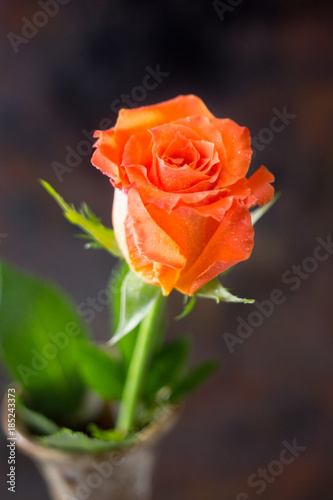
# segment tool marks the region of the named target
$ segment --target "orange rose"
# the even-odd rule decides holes
[[[92,163],[108,176],[116,189],[113,207],[113,226],[118,243],[130,267],[146,281],[161,287],[165,296],[174,288],[185,294],[191,295],[206,283],[231,266],[248,258],[252,252],[254,232],[248,208],[257,204],[262,205],[271,200],[275,191],[270,184],[275,178],[263,165],[248,180],[245,176],[249,167],[252,153],[249,130],[245,127],[241,127],[231,120],[215,118],[198,97],[190,95],[178,97],[160,104],[133,109],[121,109],[115,127],[108,130],[96,132],[97,141]]]

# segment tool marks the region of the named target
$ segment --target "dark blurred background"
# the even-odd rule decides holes
[[[72,293],[78,304],[104,288],[114,261],[103,251],[83,250],[81,241],[73,237],[75,230],[63,218],[55,204],[37,182],[40,177],[50,182],[67,200],[78,204],[84,200],[109,225],[113,194],[107,179],[90,165],[89,131],[101,127],[103,118],[114,124],[120,100],[125,107],[151,104],[190,92],[199,95],[217,117],[229,117],[248,127],[257,147],[251,171],[264,163],[276,175],[276,188],[283,193],[279,201],[256,227],[255,247],[250,261],[240,264],[224,282],[240,296],[255,297],[261,304],[275,288],[281,290],[286,300],[241,344],[236,344],[231,354],[224,333],[236,334],[239,316],[246,322],[255,305],[218,305],[202,299],[188,318],[179,322],[170,321],[170,337],[191,330],[194,342],[193,361],[216,357],[222,362],[219,372],[188,400],[180,423],[163,443],[155,478],[154,499],[163,500],[244,500],[240,492],[267,500],[333,500],[333,422],[332,303],[333,255],[306,274],[319,236],[325,241],[332,232],[333,148],[333,72],[332,3],[319,1],[167,1],[101,0],[94,2],[62,1],[56,14],[39,16],[43,2],[2,0],[0,4],[1,41],[1,72],[0,117],[1,123],[0,254],[23,268],[49,276]],[[259,494],[247,483],[249,476],[278,458],[285,441],[294,442],[307,449]],[[17,470],[17,495],[24,500],[46,499],[45,487],[34,465],[20,454]],[[107,339],[107,311],[99,312],[91,326],[97,339]],[[3,439],[1,449],[1,498],[11,498],[5,483],[7,452]],[[296,291],[281,276],[297,264],[303,273]],[[146,75],[153,70],[159,72],[156,88],[145,91],[142,86]],[[180,311],[181,298],[176,292],[171,298],[171,319]],[[271,131],[272,118],[280,113],[285,115],[279,131]],[[2,373],[2,392],[9,379]],[[41,26],[28,28],[27,20]]]

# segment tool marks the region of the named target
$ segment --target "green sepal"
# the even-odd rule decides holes
[[[221,302],[244,303],[249,304],[255,302],[254,299],[250,299],[240,298],[234,295],[227,289],[221,284],[217,277],[209,282],[199,289],[195,294],[200,297],[211,299],[214,299],[217,303]]]
[[[253,225],[259,220],[260,220],[263,215],[273,206],[280,197],[282,193],[276,193],[274,197],[273,197],[271,201],[262,206],[257,208],[254,210],[250,212],[252,224]]]
[[[120,319],[121,297],[121,289],[123,281],[129,270],[129,268],[125,260],[120,260],[117,265],[113,270],[109,284],[110,298],[110,328],[113,333],[116,332]],[[127,369],[130,363],[134,347],[136,342],[139,326],[138,324],[136,327],[117,342],[117,347],[121,354],[123,360],[124,368]]]
[[[160,287],[148,284],[140,278],[137,274],[130,270],[129,269],[121,282],[119,301],[119,320],[115,335],[110,339],[110,344],[113,345],[134,329],[139,325],[152,308],[161,293]]]
[[[65,218],[71,223],[81,228],[92,241],[92,243],[88,243],[84,246],[87,248],[103,248],[113,255],[118,257],[122,255],[115,238],[114,232],[110,229],[105,227],[84,202],[82,205],[80,211],[77,211],[73,205],[68,205],[64,200],[54,189],[50,184],[43,180],[39,181],[45,189],[54,199],[63,210]]]
[[[184,308],[181,314],[180,314],[174,319],[179,320],[185,318],[186,316],[190,314],[194,307],[196,302],[196,298],[195,296],[191,296],[190,301],[188,295],[185,295],[184,298]]]

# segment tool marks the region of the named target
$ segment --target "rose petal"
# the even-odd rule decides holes
[[[193,95],[182,95],[172,99],[155,105],[142,107],[131,109],[121,109],[118,118],[115,129],[117,136],[117,144],[124,145],[131,136],[141,131],[147,130],[160,125],[166,124],[178,119],[193,115],[201,115],[209,118],[213,118],[213,116],[200,98]]]
[[[155,278],[162,289],[163,295],[167,295],[171,292],[175,285],[179,277],[180,273],[180,269],[176,269],[159,263],[154,263],[153,267],[155,274]]]
[[[183,293],[192,294],[202,286],[223,271],[238,262],[245,260],[250,256],[253,246],[253,242],[254,232],[249,212],[240,201],[234,201],[232,206],[226,213],[224,218],[213,235],[208,241],[205,248],[200,254],[195,262],[184,269],[175,287]]]
[[[218,157],[221,164],[221,168],[225,167],[227,160],[227,156],[225,146],[219,129],[215,123],[215,118],[210,119],[205,116],[189,116],[189,117],[175,121],[175,123],[181,125],[185,126],[194,132],[198,135],[199,139],[213,143],[218,153]]]
[[[226,152],[227,159],[221,172],[219,183],[219,187],[227,186],[234,183],[238,180],[245,176],[249,168],[252,154],[251,146],[251,142],[249,130],[245,127],[241,127],[233,121],[229,119],[219,119],[215,118],[210,121],[220,130]]]
[[[196,190],[197,184],[205,177],[204,174],[193,169],[189,166],[184,166],[179,168],[175,168],[165,163],[162,159],[158,159],[157,164],[158,170],[158,176],[160,180],[160,186],[164,191],[176,193],[185,191],[188,189],[192,189]]]
[[[183,268],[186,262],[185,258],[182,254],[178,245],[172,239],[154,220],[150,215],[144,205],[136,188],[132,187],[128,193],[128,215],[125,222],[125,234],[134,233],[135,243],[140,253],[146,258],[155,262],[167,265],[174,268]]]
[[[96,149],[91,160],[93,165],[102,171],[106,175],[110,177],[114,185],[118,188],[122,183],[128,186],[128,180],[125,171],[119,167],[121,160],[121,152],[117,146],[115,139],[115,134],[113,128],[108,131],[98,131],[95,136],[99,137],[95,145]]]
[[[190,128],[179,123],[172,123],[160,127],[156,127],[151,130],[153,138],[153,146],[152,150],[153,158],[153,163],[150,171],[147,176],[153,184],[168,192],[193,192],[211,189],[218,175],[218,167],[212,162],[212,158],[203,158],[203,165],[200,156],[200,150],[206,153],[211,153],[216,163],[218,163],[218,157],[214,155],[215,151],[214,145],[205,141],[201,140],[197,133]],[[214,167],[212,172],[209,171],[212,166]],[[198,143],[199,148],[195,147]],[[179,166],[176,165],[179,160]]]
[[[273,198],[274,194],[274,189],[270,183],[274,182],[275,179],[273,175],[265,166],[261,166],[248,180],[248,185],[251,190],[251,199],[247,205],[249,207],[257,204],[261,206],[269,202]]]
[[[149,260],[140,253],[135,240],[135,233],[129,229],[130,225],[126,222],[128,215],[128,197],[118,189],[115,190],[113,209],[113,226],[118,243],[123,254],[126,260],[129,264],[132,270],[139,274],[143,280],[151,284],[161,286],[164,295],[168,295],[173,288],[180,274],[180,270],[163,265]]]
[[[150,133],[147,131],[136,136],[132,136],[127,142],[125,146],[121,164],[126,170],[133,165],[141,165],[148,169],[150,168],[152,161],[152,138]]]
[[[219,192],[209,190],[190,193],[168,193],[153,185],[147,177],[147,170],[145,167],[138,165],[134,165],[127,169],[127,173],[131,184],[135,184],[145,205],[152,203],[164,209],[169,213],[176,207],[179,205],[196,205],[201,203],[205,203],[205,200],[210,199],[214,199],[219,196]]]
[[[233,196],[225,196],[227,197],[222,197],[216,201],[203,206],[193,207],[193,210],[200,215],[206,217],[212,217],[219,221],[221,221],[224,217],[226,212],[231,206],[233,202]]]
[[[196,169],[201,171],[204,173],[209,173],[210,168],[216,164],[220,162],[219,157],[215,147],[214,143],[208,141],[202,140],[192,140],[192,142],[198,152],[200,156],[200,160],[197,163]]]
[[[127,244],[126,240],[125,227],[125,221],[128,214],[128,200],[126,194],[119,189],[115,189],[114,193],[112,213],[112,223],[117,242],[119,246],[122,253],[127,261],[129,261],[129,256]]]

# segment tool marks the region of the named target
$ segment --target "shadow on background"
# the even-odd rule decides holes
[[[278,288],[285,299],[261,320],[256,305],[219,305],[202,300],[187,319],[176,323],[170,320],[170,337],[191,329],[194,340],[194,360],[216,357],[221,360],[221,370],[199,391],[188,400],[181,422],[163,445],[155,479],[155,497],[160,500],[245,500],[246,496],[268,500],[333,500],[332,457],[333,453],[332,400],[333,373],[332,354],[332,304],[333,256],[314,264],[313,256],[318,237],[326,241],[332,231],[332,184],[333,66],[332,13],[329,2],[245,1],[234,2],[186,1],[152,2],[118,1],[78,2],[60,0],[47,17],[38,15],[44,2],[2,0],[0,10],[2,34],[1,57],[1,116],[0,253],[16,264],[54,279],[72,293],[79,304],[105,286],[114,260],[100,251],[86,251],[55,205],[39,185],[38,178],[47,179],[67,200],[78,204],[84,200],[109,224],[113,193],[107,179],[90,165],[91,145],[90,131],[115,122],[118,108],[151,104],[190,92],[199,95],[217,117],[230,117],[251,130],[255,153],[252,170],[265,163],[276,176],[276,188],[283,192],[280,201],[258,225],[253,256],[227,277],[225,283],[241,296],[255,297],[260,305]],[[17,496],[25,500],[45,498],[45,488],[34,466],[20,455],[17,470]],[[258,468],[265,469],[279,457],[285,442],[294,443],[306,449],[279,473],[277,464],[261,485],[264,490],[258,495]],[[97,339],[107,339],[107,311],[101,311],[91,324]],[[1,448],[2,499],[12,498],[6,490],[7,451],[4,439]],[[241,322],[246,332],[232,347],[225,332],[235,336]],[[171,297],[173,319],[180,307],[180,296]],[[3,373],[2,390],[8,381]]]

